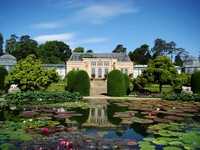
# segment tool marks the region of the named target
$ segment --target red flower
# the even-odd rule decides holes
[[[48,132],[49,130],[49,128],[45,127],[41,129],[43,132]]]

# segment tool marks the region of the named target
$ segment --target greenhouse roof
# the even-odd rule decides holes
[[[70,57],[69,61],[82,61],[84,57],[85,58],[116,58],[119,60],[117,61],[124,62],[129,62],[131,61],[129,57],[126,53],[72,53],[71,57]]]

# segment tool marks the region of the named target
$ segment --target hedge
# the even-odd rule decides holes
[[[111,70],[113,71],[109,72],[107,82],[107,92],[109,96],[122,96],[126,95],[125,82],[123,73],[119,70]]]
[[[90,80],[89,76],[87,72],[83,70],[79,70],[78,72],[77,70],[76,76],[75,74],[73,85],[73,91],[75,92],[79,92],[80,95],[85,96],[89,96],[90,94]]]
[[[193,73],[191,77],[191,86],[193,93],[200,93],[200,71],[197,71]]]
[[[67,89],[69,92],[73,92],[73,84],[75,76],[77,72],[78,71],[73,70],[69,71],[69,72],[67,76]]]
[[[125,85],[126,95],[129,95],[130,93],[130,79],[128,75],[126,74],[122,74],[124,75]]]

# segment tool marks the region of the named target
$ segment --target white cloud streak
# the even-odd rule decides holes
[[[36,24],[31,26],[31,28],[36,29],[53,29],[61,27],[63,24],[59,23],[39,23],[41,24]]]
[[[43,43],[47,41],[51,41],[56,40],[61,41],[65,41],[74,39],[75,35],[75,33],[64,33],[62,34],[57,34],[45,35],[41,35],[34,38],[34,40],[35,40],[40,43]]]
[[[139,11],[137,7],[134,4],[134,0],[91,0],[81,0],[83,1],[77,0],[52,0],[49,6],[52,7],[59,9],[66,9],[66,10],[70,9],[74,11],[74,13],[72,13],[72,18],[81,21],[86,21],[90,23],[102,23],[109,19],[111,19],[118,16],[132,13],[136,13]]]

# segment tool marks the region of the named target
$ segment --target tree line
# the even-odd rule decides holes
[[[18,37],[14,34],[12,34],[10,38],[11,39],[6,40],[5,47],[5,53],[11,54],[12,55],[18,60],[25,59],[28,55],[33,54],[44,63],[57,64],[64,64],[70,57],[72,53],[72,52],[71,48],[65,43],[61,41],[47,41],[43,44],[39,45],[37,41],[31,39],[29,35],[24,35],[20,37]],[[144,44],[132,51],[131,52],[130,50],[128,54],[130,58],[134,63],[135,64],[147,64],[150,59],[154,59],[158,56],[169,56],[171,60],[175,62],[175,65],[180,66],[184,65],[183,64],[183,60],[188,56],[188,52],[183,48],[177,48],[177,44],[173,41],[169,42],[159,38],[154,41],[154,45],[151,49],[147,44]],[[118,44],[112,52],[115,53],[126,53],[127,51],[127,50],[122,44]],[[3,47],[3,36],[0,32],[0,56],[4,54]],[[86,52],[85,51],[84,47],[77,47],[72,51],[74,52]],[[86,51],[88,53],[93,53],[93,50],[90,49]]]

